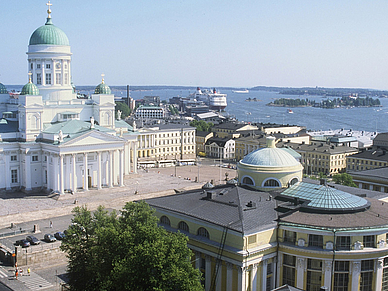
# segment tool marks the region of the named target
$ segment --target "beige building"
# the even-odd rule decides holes
[[[195,161],[196,155],[195,130],[194,127],[171,124],[166,124],[151,128],[143,128],[139,129],[138,143],[137,147],[138,165],[146,167],[158,167],[171,166],[177,163],[191,163]]]
[[[350,171],[349,173],[352,177],[354,182],[359,188],[388,193],[388,167],[381,167],[383,168],[378,168],[360,171]]]
[[[347,157],[347,172],[361,171],[365,170],[378,168],[383,167],[388,167],[388,155],[386,150],[380,149],[371,149],[373,150],[364,151],[351,156]]]
[[[196,154],[198,155],[202,155],[199,153],[205,154],[205,145],[208,139],[212,137],[213,137],[213,132],[198,131],[197,129],[196,134]]]
[[[213,133],[214,131],[214,136],[220,137],[221,138],[225,138],[227,137],[232,138],[236,138],[240,137],[242,133],[247,132],[252,132],[258,130],[258,127],[250,124],[245,124],[235,123],[225,122],[227,123],[222,123],[214,126],[212,129]]]

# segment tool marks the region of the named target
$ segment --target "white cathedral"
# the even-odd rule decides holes
[[[5,86],[0,83],[0,113],[2,114],[0,124],[0,190],[12,191],[60,193],[84,191],[124,185],[124,176],[136,171],[136,142],[138,133],[132,127],[122,120],[116,120],[114,96],[103,79],[89,99],[78,99],[72,84],[71,71],[71,52],[68,37],[61,29],[53,25],[49,0],[47,23],[34,31],[30,37],[27,55],[28,59],[29,82],[23,87],[20,95],[9,94]]]

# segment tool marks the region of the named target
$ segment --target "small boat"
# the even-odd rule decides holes
[[[287,109],[287,113],[292,114],[294,113],[291,109]]]

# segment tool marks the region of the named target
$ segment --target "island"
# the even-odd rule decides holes
[[[367,97],[363,98],[359,97],[348,96],[346,97],[336,98],[330,99],[326,99],[319,102],[307,98],[303,99],[281,98],[277,99],[265,105],[269,106],[290,107],[307,107],[307,106],[311,107],[330,108],[330,109],[334,108],[347,107],[379,107],[381,106],[379,98],[372,99],[374,98]]]

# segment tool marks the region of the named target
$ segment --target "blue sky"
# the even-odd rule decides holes
[[[190,0],[95,1],[51,0],[53,23],[64,31],[68,36],[73,54],[72,65],[73,80],[76,85],[97,85],[101,79],[101,73],[105,74],[106,83],[110,85],[181,85],[218,87],[224,86],[250,87],[259,85],[293,87],[311,86],[330,87],[354,87],[380,89],[388,89],[388,1],[297,1],[286,1]],[[29,39],[34,30],[45,23],[47,6],[44,0],[20,0],[16,1],[3,1],[1,7],[2,13],[0,61],[0,81],[4,84],[23,84],[27,82],[27,58],[26,53]]]

